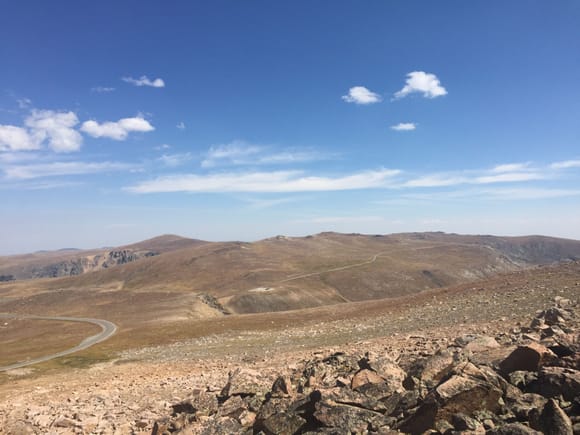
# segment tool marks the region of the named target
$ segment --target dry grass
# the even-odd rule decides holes
[[[4,366],[68,349],[77,345],[85,338],[100,332],[100,328],[95,325],[75,322],[64,322],[48,320],[14,319],[0,319],[0,366]]]

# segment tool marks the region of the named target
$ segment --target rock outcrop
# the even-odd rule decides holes
[[[31,274],[33,279],[42,278],[51,278],[80,275],[88,272],[105,269],[111,267],[128,263],[144,258],[158,255],[158,252],[148,251],[134,251],[125,249],[113,250],[103,254],[93,255],[59,262],[52,264],[33,270]]]
[[[499,336],[465,336],[449,342],[448,346],[414,359],[399,355],[395,358],[386,355],[335,352],[330,355],[301,362],[292,372],[280,374],[269,389],[259,382],[260,374],[251,370],[234,370],[221,391],[193,391],[186,399],[172,406],[173,414],[155,422],[152,434],[315,434],[375,433],[386,434],[406,433],[413,434],[580,434],[580,350],[579,319],[576,306],[568,300],[560,299],[554,307],[538,313],[529,327],[521,326]]]

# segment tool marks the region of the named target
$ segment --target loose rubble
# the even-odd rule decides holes
[[[252,370],[238,369],[230,373],[227,382],[220,391],[192,391],[187,398],[172,405],[172,414],[155,421],[152,435],[181,434],[338,434],[395,433],[424,434],[580,434],[580,343],[578,306],[567,299],[558,299],[556,306],[537,313],[529,327],[522,326],[495,337],[469,334],[458,338],[430,354],[410,358],[403,352],[395,356],[383,354],[337,352],[301,362],[294,370],[283,373],[269,386],[260,381],[260,373]]]

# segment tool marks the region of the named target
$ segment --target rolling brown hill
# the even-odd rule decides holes
[[[282,311],[353,302],[398,297],[436,288],[468,282],[506,272],[580,258],[580,241],[535,236],[519,237],[472,236],[438,233],[412,233],[385,235],[322,233],[305,237],[290,237],[278,236],[253,243],[235,242],[206,243],[167,236],[123,247],[127,249],[158,249],[160,255],[150,256],[125,264],[71,277],[7,283],[0,286],[0,310],[30,312],[40,309],[49,312],[109,318],[131,325],[152,320],[158,321],[194,318],[217,317],[230,314]]]

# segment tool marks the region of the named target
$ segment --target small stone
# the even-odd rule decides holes
[[[464,349],[468,351],[476,353],[485,351],[491,349],[499,348],[500,346],[498,342],[493,337],[485,336],[480,336],[471,341],[465,345]]]
[[[461,413],[457,413],[452,416],[452,423],[455,429],[462,431],[466,431],[468,430],[473,431],[482,425],[478,421],[473,418]]]
[[[351,384],[351,389],[356,390],[367,384],[377,384],[384,383],[384,379],[377,374],[373,371],[368,369],[364,369],[356,373],[353,378]]]
[[[76,421],[65,417],[63,417],[56,419],[52,426],[58,427],[65,428],[71,428],[75,427],[80,423]]]
[[[274,382],[271,389],[271,393],[273,397],[281,397],[286,396],[291,394],[291,389],[290,384],[283,376],[279,376]]]
[[[144,420],[138,420],[137,422],[136,420],[135,426],[140,429],[143,429],[147,427],[148,426],[148,422]]]

